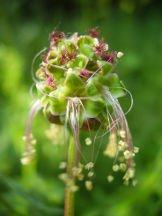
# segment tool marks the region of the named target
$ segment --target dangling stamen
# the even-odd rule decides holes
[[[78,156],[77,155],[78,153],[82,156],[85,161],[87,161],[86,157],[82,154],[80,147],[79,136],[80,127],[79,123],[80,117],[80,108],[81,104],[80,103],[80,99],[76,98],[70,98],[68,101],[67,107],[68,105],[68,111],[66,113],[66,121],[65,119],[66,125],[68,120],[71,127],[73,135],[77,150],[76,153],[76,161]]]
[[[127,121],[125,117],[124,113],[117,99],[114,98],[110,92],[106,89],[103,93],[107,96],[105,98],[109,105],[110,103],[113,109],[113,113],[116,120],[118,120],[119,129],[118,134],[118,135],[120,139],[119,141],[117,155],[119,152],[123,152],[124,160],[126,162],[119,165],[121,171],[122,170],[126,170],[126,172],[123,178],[126,185],[130,184],[129,183],[129,180],[134,178],[134,173],[135,173],[133,157],[135,156],[134,149],[135,149],[132,142],[132,138],[130,132]],[[116,159],[115,162],[116,164]],[[117,156],[116,157],[117,159]]]
[[[109,137],[109,141],[107,145],[106,150],[105,149],[104,154],[110,156],[108,157],[112,157],[112,158],[116,156],[117,150],[117,136],[115,128],[114,127],[110,133]]]
[[[26,125],[25,134],[24,141],[25,139],[27,146],[26,144],[26,149],[23,155],[23,159],[22,157],[21,161],[23,165],[28,165],[34,158],[35,154],[35,150],[34,145],[36,144],[36,140],[34,140],[31,132],[32,124],[32,123],[34,119],[34,118],[38,112],[41,108],[41,104],[39,100],[37,100],[33,105],[30,111],[28,116]]]

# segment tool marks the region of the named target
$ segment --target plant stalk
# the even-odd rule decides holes
[[[67,184],[66,183],[65,194],[64,213],[64,216],[74,216],[74,208],[75,196],[74,192],[72,192]],[[70,141],[68,149],[68,153],[67,168],[67,176],[68,176],[72,178],[73,178],[72,173],[72,168],[74,167],[75,163],[76,145],[75,147],[74,139],[72,133],[70,135]]]

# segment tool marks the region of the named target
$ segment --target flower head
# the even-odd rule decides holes
[[[36,73],[36,86],[38,93],[38,99],[30,111],[26,127],[26,136],[27,148],[22,163],[27,164],[34,158],[34,148],[30,137],[31,131],[31,125],[34,117],[38,111],[42,108],[45,116],[51,123],[63,125],[71,129],[77,148],[77,152],[85,159],[82,153],[79,138],[79,134],[80,130],[95,131],[99,129],[103,131],[103,136],[110,132],[110,141],[111,143],[104,153],[113,157],[120,154],[124,158],[121,164],[114,164],[113,169],[115,172],[119,170],[127,171],[123,178],[126,182],[134,178],[134,173],[133,158],[138,149],[133,147],[131,135],[125,115],[119,103],[118,98],[125,96],[128,91],[120,80],[118,76],[114,71],[118,58],[122,57],[123,52],[110,52],[108,44],[104,42],[103,38],[99,39],[99,33],[96,28],[89,31],[89,35],[79,35],[76,33],[68,37],[62,32],[55,31],[50,34],[50,47]],[[95,166],[95,162],[92,154],[91,160],[86,161],[86,164],[81,168],[78,162],[73,170],[73,175],[79,180],[83,180],[85,175],[81,172],[88,172],[87,176],[89,179],[85,184],[88,190],[92,190],[92,184],[91,179],[94,174],[93,170]],[[95,141],[91,137],[86,139],[86,145],[94,149]],[[115,178],[109,175],[108,180],[110,182]],[[78,189],[73,183],[72,191]],[[61,176],[65,181],[65,174]],[[113,151],[112,155],[110,152],[110,147]],[[60,167],[65,167],[63,163]]]

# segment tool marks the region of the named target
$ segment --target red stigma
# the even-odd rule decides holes
[[[50,35],[49,38],[53,40],[51,41],[53,41],[55,46],[58,44],[58,40],[66,36],[63,34],[65,33],[57,31],[53,31]]]
[[[105,40],[102,38],[99,43],[99,45],[95,47],[96,49],[96,57],[98,57],[104,53],[105,51],[105,46],[106,48],[107,44],[102,42]]]
[[[100,31],[97,31],[98,27],[96,27],[96,28],[88,30],[86,31],[89,32],[90,36],[96,38],[97,38],[100,33]]]
[[[115,52],[112,52],[108,54],[109,53],[104,53],[102,57],[102,59],[108,62],[113,63],[114,62],[114,58],[115,58],[117,54],[116,50]]]
[[[89,78],[90,74],[90,72],[86,70],[83,70],[82,72],[81,70],[79,76],[87,78]]]
[[[44,54],[43,53],[42,58],[44,58],[44,62],[47,63],[48,63],[47,60],[48,56],[48,52]]]
[[[62,52],[62,54],[59,60],[60,63],[63,64],[67,63],[67,62],[72,60],[72,59],[76,57],[76,54],[74,52],[70,53],[69,53],[67,49],[64,49]]]
[[[48,76],[47,80],[47,84],[48,86],[52,86],[53,84],[53,77],[52,76]]]
[[[76,57],[76,54],[74,53],[68,53],[68,59],[71,60]]]
[[[54,82],[54,80],[53,76],[46,74],[46,82],[49,87],[55,88],[57,84]]]
[[[66,63],[68,59],[67,58],[67,53],[68,53],[67,49],[63,49],[65,50],[62,50],[62,53],[60,58],[59,61],[61,64],[65,64]]]

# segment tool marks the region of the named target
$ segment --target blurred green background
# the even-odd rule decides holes
[[[107,183],[106,176],[111,167],[112,161],[104,156],[101,150],[96,166],[96,177],[94,181],[94,188],[92,192],[87,192],[83,186],[76,196],[76,216],[155,216],[162,215],[162,101],[161,97],[162,91],[162,15],[162,2],[154,0],[78,0],[74,1],[36,0],[29,1],[25,0],[0,0],[0,216],[29,216],[63,216],[64,186],[58,179],[59,169],[59,163],[63,158],[63,138],[55,133],[52,141],[46,137],[46,132],[50,125],[40,112],[33,123],[33,132],[37,140],[37,160],[27,167],[23,167],[19,162],[25,146],[22,140],[24,134],[26,119],[33,99],[30,93],[30,88],[33,82],[31,75],[31,66],[34,56],[43,48],[48,46],[48,34],[55,29],[63,31],[69,34],[76,31],[82,34],[88,29],[99,26],[103,36],[112,50],[124,51],[124,55],[116,70],[127,87],[132,92],[134,99],[134,105],[132,110],[127,116],[135,145],[140,147],[140,151],[136,158],[138,184],[135,188],[123,186],[120,174],[116,176],[116,180],[111,184]],[[35,63],[35,69],[40,62]],[[122,106],[126,111],[126,105]]]

